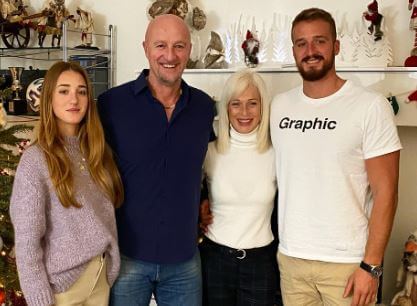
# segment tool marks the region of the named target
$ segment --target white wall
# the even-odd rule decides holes
[[[318,6],[332,12],[338,21],[344,20],[350,26],[362,27],[361,15],[370,1],[361,0],[347,1],[321,0],[317,1],[309,0],[263,0],[253,1],[231,0],[227,1],[221,0],[189,0],[192,6],[198,6],[204,10],[207,15],[207,24],[205,29],[198,33],[202,42],[203,51],[207,43],[210,30],[223,32],[243,14],[243,21],[253,16],[259,30],[264,21],[267,27],[272,23],[273,13],[287,15],[291,19],[303,8]],[[74,12],[76,6],[82,3],[84,7],[95,11],[96,31],[103,32],[110,23],[116,25],[117,41],[116,72],[116,83],[120,84],[135,78],[135,72],[148,66],[141,45],[148,20],[146,12],[153,0],[127,0],[111,1],[77,0],[67,2],[70,11]],[[395,291],[395,274],[400,262],[403,244],[409,233],[417,228],[417,187],[417,127],[400,127],[399,132],[404,147],[401,158],[399,206],[390,243],[387,249],[385,260],[385,274],[383,288],[385,304],[391,299]],[[390,39],[393,49],[395,65],[401,66],[413,45],[414,35],[408,28],[410,14],[407,8],[407,1],[389,0],[379,0],[380,10],[385,17],[385,33]],[[416,79],[408,78],[407,73],[342,73],[343,77],[353,79],[358,82],[387,94],[390,90],[393,94],[399,94],[399,102],[403,101],[407,93],[416,88]],[[228,74],[224,73],[202,74],[187,72],[184,77],[191,85],[202,88],[212,95],[219,96],[222,85]],[[283,91],[300,84],[300,79],[296,73],[275,74],[263,73],[272,94]],[[404,105],[402,102],[400,117],[402,125],[409,125],[410,119],[417,126],[417,104]],[[43,2],[39,0],[30,0],[31,7],[39,10]]]

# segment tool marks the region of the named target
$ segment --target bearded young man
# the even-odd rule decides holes
[[[279,234],[280,242],[278,255],[284,303],[288,305],[371,305],[375,303],[383,256],[391,230],[397,202],[397,194],[400,142],[389,104],[383,96],[341,78],[335,72],[335,57],[339,52],[339,42],[336,38],[335,22],[329,13],[320,9],[312,8],[303,11],[297,15],[292,24],[293,55],[303,81],[301,86],[275,97],[271,109],[271,135],[276,154],[277,175],[279,194]]]

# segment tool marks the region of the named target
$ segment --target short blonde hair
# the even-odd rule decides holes
[[[261,117],[257,137],[257,150],[261,153],[266,151],[271,145],[269,129],[270,97],[266,89],[266,85],[262,78],[257,72],[247,69],[243,69],[231,75],[226,82],[224,88],[221,99],[218,103],[219,124],[218,129],[218,136],[216,146],[218,153],[224,153],[229,149],[230,143],[230,123],[228,115],[228,108],[229,102],[239,96],[251,85],[257,88],[261,101]]]

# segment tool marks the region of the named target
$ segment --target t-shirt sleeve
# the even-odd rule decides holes
[[[21,288],[29,305],[52,305],[54,301],[53,293],[49,283],[48,278],[43,260],[43,255],[42,240],[46,232],[45,189],[46,187],[42,181],[41,172],[38,166],[42,159],[38,151],[31,146],[23,155],[19,163],[15,176],[10,204],[10,214],[15,233],[15,242],[16,260]]]
[[[378,95],[368,108],[364,118],[364,127],[363,146],[364,158],[367,159],[398,151],[402,148],[398,134],[397,128],[394,119],[393,111],[387,100],[382,96]]]

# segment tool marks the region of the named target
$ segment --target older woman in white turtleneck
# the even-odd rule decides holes
[[[271,218],[276,190],[276,180],[273,150],[271,146],[269,130],[269,99],[264,82],[258,73],[247,70],[243,70],[232,75],[226,82],[221,100],[218,106],[219,118],[218,137],[215,142],[210,143],[204,165],[204,172],[206,176],[209,194],[210,212],[203,205],[201,214],[204,219],[212,218],[211,223],[206,227],[205,236],[200,246],[203,276],[203,304],[210,306],[225,305],[229,306],[238,305],[274,305],[274,297],[277,287],[277,281],[275,249],[271,243],[274,239],[271,229]]]

